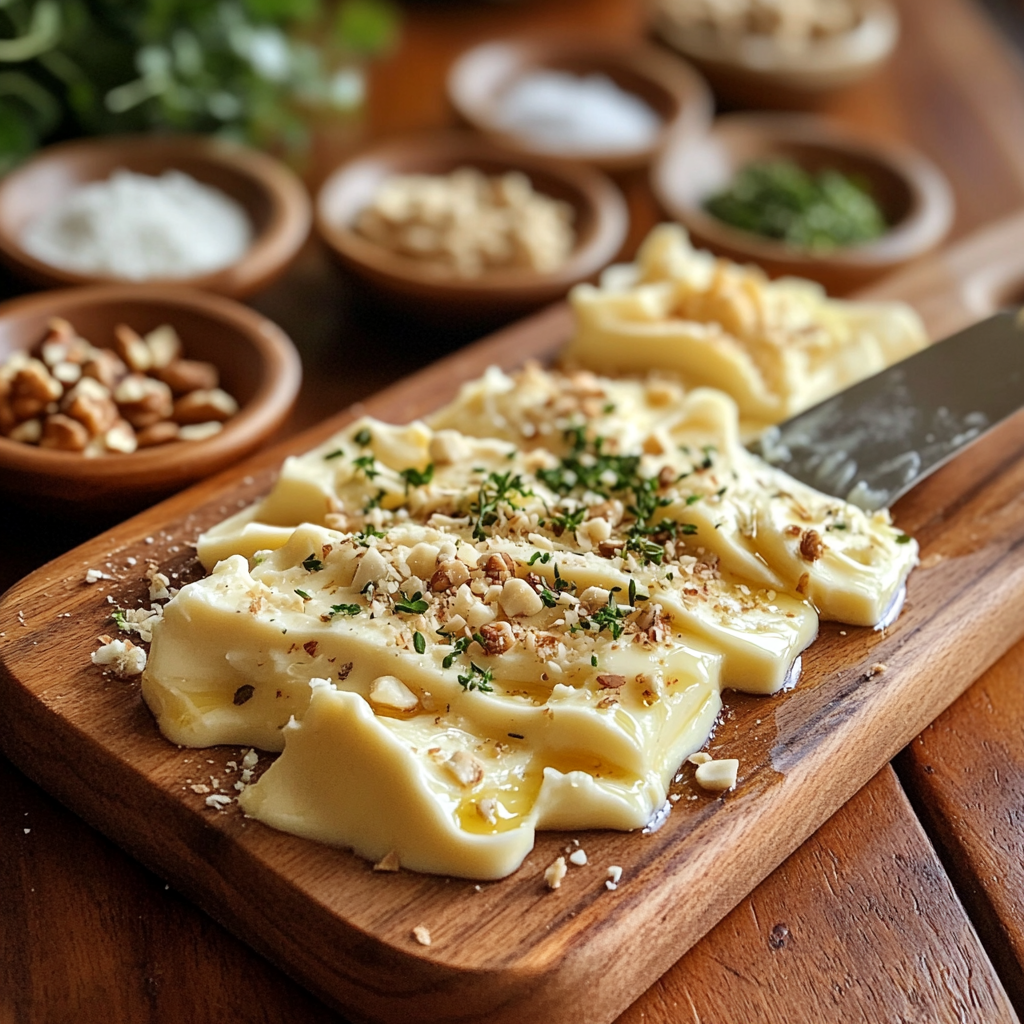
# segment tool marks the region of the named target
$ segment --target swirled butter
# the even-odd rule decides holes
[[[925,347],[929,341],[922,322],[912,307],[896,302],[845,301],[829,298],[817,283],[793,277],[771,281],[756,265],[743,266],[692,247],[684,230],[676,225],[662,225],[654,229],[640,249],[635,263],[608,267],[598,287],[579,284],[570,294],[576,317],[576,333],[564,356],[568,362],[605,373],[672,371],[689,387],[708,386],[722,389],[735,397],[746,434],[782,421]]]
[[[816,492],[757,460],[739,444],[736,405],[723,393],[657,381],[612,381],[584,372],[565,375],[530,367],[511,377],[493,369],[427,422],[396,426],[363,418],[309,453],[288,460],[268,497],[206,532],[197,546],[210,575],[181,589],[156,625],[142,692],[166,737],[183,745],[246,744],[283,754],[238,800],[246,812],[272,826],[417,870],[484,879],[513,872],[532,847],[536,829],[641,828],[664,803],[673,772],[705,743],[721,709],[723,688],[770,694],[792,681],[800,653],[816,636],[819,615],[865,626],[880,621],[896,600],[918,549],[888,521]]]

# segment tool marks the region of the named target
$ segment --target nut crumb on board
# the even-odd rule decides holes
[[[544,873],[544,880],[549,890],[555,890],[559,888],[567,873],[566,861],[564,856],[560,856],[548,866]]]
[[[145,650],[136,646],[129,640],[115,640],[107,635],[103,635],[98,638],[102,646],[91,654],[91,662],[98,666],[112,669],[115,675],[122,678],[141,674],[145,668],[147,656]]]
[[[702,788],[716,792],[723,792],[733,789],[736,785],[739,763],[738,759],[726,759],[709,760],[698,765],[695,774],[696,781]]]
[[[379,872],[396,872],[400,870],[401,866],[397,851],[391,850],[382,859],[373,865],[373,870]]]
[[[412,934],[415,941],[424,946],[430,946],[432,941],[431,935],[429,929],[423,925],[417,925],[412,930]]]

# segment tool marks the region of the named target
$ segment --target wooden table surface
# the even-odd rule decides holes
[[[621,1017],[622,1023],[695,1024],[1017,1021],[1024,1000],[1024,644],[1009,653],[775,872]],[[0,756],[0,1024],[31,1022],[327,1022],[341,1019],[47,795]],[[973,0],[900,0],[904,31],[896,57],[879,76],[828,103],[824,111],[884,136],[909,140],[934,158],[950,176],[958,202],[954,239],[1024,207],[1024,70]],[[468,339],[465,330],[431,331],[362,305],[351,286],[312,245],[286,280],[254,302],[287,329],[301,349],[308,380],[288,431],[308,426]],[[641,35],[644,5],[638,0],[525,0],[521,4],[407,3],[404,43],[373,70],[366,136],[450,123],[443,91],[445,69],[458,51],[480,39],[510,32],[547,29],[619,39]],[[7,508],[0,589],[96,531],[96,523],[57,523]],[[632,247],[658,215],[641,176],[623,182],[632,206]]]

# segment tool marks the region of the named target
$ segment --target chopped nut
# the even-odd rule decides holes
[[[64,413],[83,424],[91,436],[98,436],[111,428],[119,420],[119,413],[108,389],[93,377],[85,376],[65,394],[61,403],[61,408]]]
[[[398,872],[401,867],[399,856],[396,851],[392,850],[387,853],[382,859],[373,865],[373,870],[379,872]],[[428,937],[428,945],[429,943],[429,935]]]
[[[599,674],[596,678],[600,687],[606,689],[618,689],[625,685],[626,681],[624,676],[616,674]]]
[[[430,580],[430,586],[433,591],[438,592],[456,590],[470,579],[470,569],[459,559],[447,559],[440,564]]]
[[[492,798],[484,798],[477,802],[476,807],[478,815],[482,818],[489,824],[493,825],[497,823],[498,818],[497,813],[497,801]]]
[[[418,925],[412,929],[412,934],[415,940],[421,945],[426,946],[430,946],[432,941],[430,933],[427,927],[423,925]]]
[[[686,760],[690,763],[698,766],[709,762],[712,760],[711,755],[703,751],[698,751],[688,756]]]
[[[810,584],[810,577],[809,573],[803,573],[798,580],[796,587],[797,592],[801,594],[805,594]]]
[[[503,552],[492,554],[485,560],[484,571],[488,579],[503,583],[515,574],[515,564],[509,555]]]
[[[39,419],[30,419],[22,422],[8,432],[8,436],[11,440],[29,444],[38,444],[42,436],[43,424]]]
[[[178,439],[182,441],[199,441],[208,439],[216,435],[224,428],[222,422],[211,421],[211,422],[181,426],[178,432]]]
[[[547,886],[550,890],[555,890],[559,888],[567,873],[567,869],[565,857],[560,856],[544,871],[544,879]]]
[[[130,424],[124,420],[118,420],[103,436],[104,447],[109,451],[123,453],[130,453],[136,450],[138,446],[135,432]]]
[[[887,664],[879,662],[872,665],[866,674],[867,678],[872,678],[883,673],[887,670]]]
[[[95,380],[112,392],[120,381],[129,374],[129,370],[126,364],[112,351],[108,349],[95,349],[89,359],[84,362],[82,368],[83,376]]]
[[[541,598],[526,580],[513,577],[504,582],[500,603],[501,607],[510,618],[521,616],[531,616],[540,612],[544,606]]]
[[[402,711],[410,711],[419,706],[419,698],[397,677],[390,675],[386,675],[375,678],[370,685],[369,698],[372,703]]]
[[[480,627],[480,634],[483,638],[485,652],[489,655],[494,656],[503,654],[512,648],[516,641],[510,624],[504,621],[487,623]]]
[[[122,323],[114,329],[114,343],[116,353],[128,366],[131,370],[141,375],[152,368],[152,356],[149,348],[135,330]]]
[[[674,484],[678,476],[677,472],[672,466],[666,465],[659,472],[657,480],[659,490],[666,490]]]
[[[236,706],[240,706],[252,699],[256,688],[250,684],[243,684],[237,688],[234,694],[232,703]]]
[[[178,359],[181,353],[182,346],[177,333],[173,327],[165,324],[149,332],[143,339],[150,353],[150,370],[162,369],[168,366]]]
[[[212,421],[224,422],[238,412],[238,405],[234,398],[221,389],[193,391],[177,399],[173,406],[173,419],[181,425],[204,423]]]
[[[573,851],[569,856],[569,862],[577,866],[582,866],[587,864],[588,860],[587,855],[584,850],[581,848]]]
[[[178,424],[169,420],[154,423],[136,433],[136,443],[139,448],[151,447],[177,440],[179,432]]]
[[[40,447],[66,451],[83,451],[89,442],[89,434],[86,428],[78,421],[60,413],[56,413],[48,416],[43,424],[42,433],[39,443]]]
[[[91,654],[92,663],[104,667],[111,667],[116,675],[120,677],[127,677],[141,674],[146,664],[146,653],[144,649],[133,645],[131,641],[113,640],[106,636],[106,643]]]
[[[154,368],[154,376],[169,386],[174,395],[179,396],[197,390],[210,390],[219,386],[219,374],[216,367],[212,363],[183,359],[179,359],[167,366]]]
[[[173,401],[170,388],[159,380],[139,374],[130,374],[117,385],[113,393],[113,397],[118,406],[123,417],[137,429],[141,429],[154,423],[170,418],[173,410]]]
[[[695,774],[696,781],[703,788],[717,792],[722,792],[733,789],[736,785],[739,761],[735,759],[713,759],[698,765]]]
[[[804,560],[813,562],[821,558],[825,550],[825,546],[818,532],[813,529],[808,529],[802,532],[799,548],[801,556]]]
[[[458,750],[445,761],[444,765],[462,787],[471,788],[483,781],[484,775],[484,766],[474,755],[462,750]]]
[[[212,794],[205,799],[205,805],[218,811],[222,811],[231,803],[233,798],[229,796],[221,794]]]

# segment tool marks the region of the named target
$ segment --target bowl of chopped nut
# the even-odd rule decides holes
[[[266,441],[288,415],[301,381],[301,367],[295,347],[281,329],[254,311],[231,300],[206,293],[163,286],[100,285],[39,293],[0,304],[0,490],[28,507],[93,514],[134,511],[236,461]]]
[[[907,146],[862,136],[826,119],[807,114],[753,113],[720,116],[704,138],[672,140],[652,170],[652,186],[661,206],[687,229],[695,242],[733,260],[755,262],[773,276],[796,275],[818,281],[832,292],[846,293],[927,252],[941,242],[953,222],[953,193],[944,176],[927,158]]]
[[[289,169],[268,154],[220,139],[190,136],[122,136],[71,141],[48,147],[0,181],[0,259],[23,278],[43,287],[119,282],[174,283],[236,297],[248,296],[271,282],[288,267],[309,235],[312,207],[305,187]]]
[[[652,28],[660,39],[689,60],[705,75],[717,96],[731,104],[758,108],[803,109],[816,106],[822,99],[870,75],[889,58],[899,39],[899,18],[891,0],[778,0],[770,5],[753,0],[653,0]]]
[[[610,45],[565,38],[527,37],[490,41],[462,53],[449,72],[447,87],[451,104],[468,124],[515,151],[589,163],[614,173],[647,166],[673,131],[703,132],[710,122],[714,108],[710,91],[702,76],[684,61],[662,49],[646,44]]]
[[[368,149],[335,171],[325,182],[316,200],[316,225],[322,237],[345,267],[380,294],[423,311],[465,317],[518,313],[563,297],[573,285],[593,277],[618,255],[626,236],[629,215],[621,192],[604,174],[588,166],[560,163],[510,152],[476,136],[464,133],[434,134],[392,140]]]

